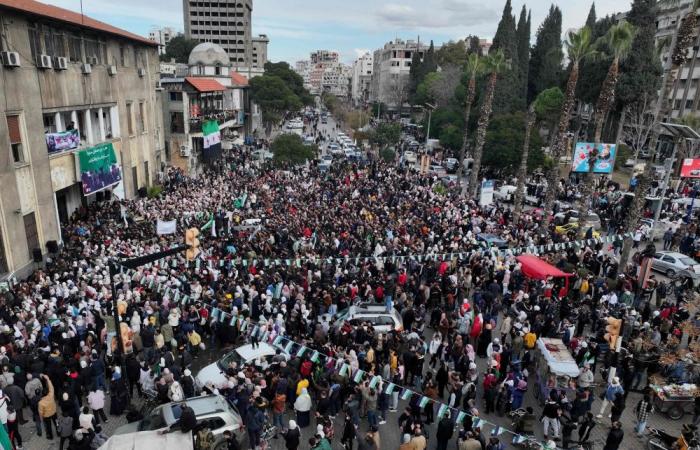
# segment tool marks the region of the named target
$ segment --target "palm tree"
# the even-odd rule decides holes
[[[651,162],[654,158],[659,135],[658,126],[661,119],[669,115],[669,109],[670,105],[669,98],[677,79],[681,67],[687,59],[687,49],[694,43],[694,30],[698,24],[697,10],[700,6],[700,0],[693,0],[680,11],[676,28],[672,36],[668,47],[671,51],[671,57],[666,60],[661,86],[661,92],[654,111],[654,119],[648,148],[651,153],[649,161],[645,166],[644,170],[637,178],[636,194],[630,207],[624,232],[634,232],[638,227],[645,201],[646,193],[649,188],[652,177],[653,168]],[[625,239],[618,264],[618,271],[623,272],[626,267],[630,256],[633,243],[632,239]],[[669,6],[680,6],[681,0],[662,0],[658,2],[658,7]]]
[[[476,82],[477,76],[483,71],[483,60],[478,53],[473,53],[468,56],[466,67],[466,71],[469,76],[467,95],[464,116],[464,130],[463,141],[459,155],[459,165],[457,173],[458,182],[460,182],[463,171],[463,163],[465,156],[468,140],[468,127],[471,111],[471,107],[474,101],[476,93]]]
[[[482,156],[486,138],[486,132],[489,125],[492,109],[492,105],[498,74],[502,72],[508,65],[503,52],[500,48],[495,53],[487,55],[485,63],[485,68],[489,75],[487,86],[480,112],[473,155],[473,162],[470,177],[468,193],[473,196],[476,192],[479,180],[479,174]]]
[[[593,183],[594,179],[593,172],[597,158],[604,122],[615,100],[615,88],[619,75],[619,63],[629,54],[636,31],[633,25],[626,21],[622,21],[617,24],[613,25],[597,44],[605,44],[610,51],[613,58],[606,76],[603,82],[596,106],[595,118],[594,147],[588,157],[588,171],[582,188],[578,211],[584,212],[587,206],[592,200]]]
[[[550,153],[553,163],[547,177],[548,183],[543,210],[547,213],[553,209],[553,205],[559,194],[558,180],[559,174],[559,161],[561,157],[567,150],[567,133],[575,98],[575,93],[579,75],[580,61],[595,55],[591,35],[591,31],[588,27],[584,27],[577,32],[570,31],[565,43],[571,64],[571,68],[566,88],[565,97],[560,116],[557,134]],[[546,226],[545,220],[542,225]]]
[[[530,139],[532,130],[536,120],[536,105],[537,99],[534,100],[528,108],[525,125],[525,132],[523,150],[521,157],[521,162],[517,178],[517,187],[514,200],[514,210],[513,217],[514,223],[518,222],[523,208],[523,204],[525,189],[525,182],[527,175],[527,164],[529,156]]]

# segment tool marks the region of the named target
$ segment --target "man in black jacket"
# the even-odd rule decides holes
[[[437,441],[437,445],[436,450],[446,450],[448,443],[452,436],[454,431],[454,425],[450,417],[449,411],[448,410],[438,424],[436,436]]]
[[[621,443],[624,437],[624,432],[621,427],[621,423],[618,421],[612,422],[612,427],[607,437],[605,445],[603,450],[618,450]]]

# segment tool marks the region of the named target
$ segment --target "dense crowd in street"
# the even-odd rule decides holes
[[[312,166],[280,170],[251,164],[246,149],[235,149],[196,179],[170,168],[164,176],[161,196],[122,202],[93,203],[78,211],[63,232],[64,247],[40,270],[2,294],[0,313],[0,418],[17,449],[23,445],[18,425],[30,419],[45,438],[60,440],[60,450],[98,448],[107,438],[99,425],[114,416],[140,417],[131,400],[153,390],[159,402],[180,401],[204,392],[217,392],[235,405],[245,422],[249,442],[239,442],[229,433],[224,444],[230,449],[255,447],[269,421],[290,450],[309,448],[328,450],[337,441],[347,449],[381,449],[382,425],[399,426],[403,450],[446,449],[450,440],[457,440],[460,450],[499,450],[510,444],[509,435],[486,433],[475,418],[521,410],[524,394],[533,387],[537,338],[561,338],[582,370],[567,389],[552,384],[542,410],[523,409],[514,431],[530,436],[541,421],[545,444],[562,446],[587,441],[593,427],[609,427],[605,449],[630,448],[633,437],[624,435],[618,419],[626,407],[636,409],[636,432],[642,435],[652,407],[647,375],[664,368],[639,356],[675,336],[680,344],[686,320],[699,320],[689,309],[691,291],[654,281],[642,288],[629,273],[619,273],[609,244],[584,245],[541,255],[557,267],[574,275],[565,286],[563,279],[534,280],[526,277],[515,257],[479,251],[478,233],[491,233],[507,240],[509,247],[562,243],[575,237],[540,231],[541,216],[530,210],[514,223],[511,207],[497,204],[482,207],[457,192],[436,190],[433,178],[375,160],[365,167],[338,164],[323,174]],[[267,368],[227,367],[225,383],[199,387],[191,363],[205,347],[231,349],[247,337],[238,324],[216,319],[213,310],[254,323],[270,343],[279,335],[350,366],[345,374],[324,358],[312,362],[311,354],[280,356]],[[116,276],[117,310],[126,351],[118,351],[108,264],[110,258],[134,257],[160,251],[182,242],[186,228],[202,226],[214,219],[202,233],[199,261],[187,261],[182,253]],[[383,305],[400,313],[404,329],[377,333],[368,322],[336,328],[322,318],[362,302]],[[621,335],[627,352],[617,354],[606,347],[601,320],[610,315],[625,319]],[[432,400],[425,404],[417,394],[401,405],[398,388],[389,394],[388,385],[411,388]],[[156,220],[177,220],[177,234],[156,235]],[[184,412],[181,429],[202,433]],[[645,393],[638,404],[625,404],[631,390]],[[615,220],[615,206],[600,208],[600,216]],[[696,227],[684,228],[682,238],[695,242]],[[695,381],[695,373],[681,369],[683,381]],[[308,427],[317,427],[313,438],[301,440]],[[607,373],[613,365],[617,371],[605,388]],[[357,370],[371,375],[355,383]],[[602,391],[604,401],[596,409],[592,405]],[[438,423],[435,435],[426,432],[433,421]],[[370,376],[381,376],[381,382],[370,385]],[[456,410],[468,413],[458,424]],[[441,414],[438,401],[452,408]],[[343,416],[342,429],[331,419]],[[156,286],[141,280],[156,279]]]

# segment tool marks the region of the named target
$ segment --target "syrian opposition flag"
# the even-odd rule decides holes
[[[219,157],[221,153],[221,137],[218,122],[211,120],[203,123],[202,129],[203,135],[203,159],[206,161],[211,161]]]

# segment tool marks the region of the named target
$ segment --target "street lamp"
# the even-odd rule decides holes
[[[429,114],[427,129],[425,140],[426,149],[427,151],[427,146],[430,133],[431,122],[432,112],[436,107],[436,106],[429,103],[425,103],[423,107],[423,108],[428,110]]]

